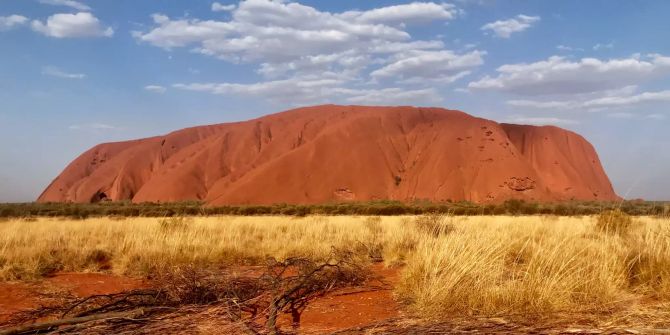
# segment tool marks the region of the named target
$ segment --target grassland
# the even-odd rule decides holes
[[[267,257],[283,258],[299,256],[315,260],[326,259],[333,248],[353,251],[362,263],[379,260],[389,267],[398,266],[403,272],[395,294],[414,314],[437,319],[450,315],[505,315],[517,313],[533,313],[542,314],[565,311],[618,311],[641,299],[665,303],[670,302],[670,220],[662,218],[642,217],[632,218],[610,214],[601,216],[568,217],[548,216],[488,216],[466,217],[437,215],[413,216],[315,216],[299,217],[277,216],[250,217],[238,216],[151,218],[99,218],[76,220],[61,218],[13,219],[0,222],[0,280],[31,280],[59,271],[104,271],[133,276],[149,276],[166,266],[192,264],[204,268],[215,268],[223,265],[262,264]]]

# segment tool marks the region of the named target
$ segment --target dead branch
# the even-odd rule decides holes
[[[268,271],[264,277],[270,283],[270,291],[275,293],[267,306],[268,314],[266,325],[267,331],[271,334],[277,334],[276,322],[278,314],[282,312],[290,312],[293,320],[293,327],[298,328],[301,315],[308,303],[316,298],[325,294],[337,287],[347,286],[360,284],[366,277],[366,271],[353,259],[354,253],[333,249],[329,258],[322,265],[303,258],[289,258],[283,262],[279,262],[273,259],[269,259]],[[292,269],[295,275],[287,275]]]
[[[118,319],[131,319],[135,320],[139,317],[158,311],[174,310],[174,308],[164,307],[153,307],[151,308],[142,308],[124,312],[114,312],[98,314],[72,318],[49,321],[11,328],[6,330],[0,331],[0,335],[17,335],[27,333],[31,333],[54,330],[61,326],[68,325],[74,325],[92,321]]]
[[[299,326],[301,314],[311,301],[337,288],[359,285],[367,278],[367,272],[354,257],[353,253],[333,249],[329,258],[321,263],[297,256],[281,261],[269,258],[264,272],[259,276],[237,276],[226,273],[208,271],[189,266],[162,269],[157,275],[156,289],[135,290],[121,293],[93,296],[73,302],[68,306],[51,309],[62,319],[9,329],[0,334],[20,334],[28,332],[49,332],[57,330],[62,333],[77,332],[86,322],[105,320],[99,327],[112,327],[108,323],[112,319],[116,327],[145,327],[148,322],[165,325],[161,311],[179,311],[165,316],[171,318],[188,311],[188,306],[217,306],[226,312],[218,315],[221,320],[243,326],[246,333],[257,334],[265,331],[271,334],[277,334],[277,319],[280,313],[291,313],[295,329]]]

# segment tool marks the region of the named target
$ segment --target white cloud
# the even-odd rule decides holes
[[[613,42],[609,42],[611,43],[603,44],[599,43],[593,46],[593,50],[597,50],[595,51],[606,49],[611,49],[614,47],[614,43]]]
[[[506,103],[511,106],[517,107],[539,109],[567,109],[576,108],[577,106],[573,103],[569,101],[547,101],[525,100],[508,100]]]
[[[405,41],[401,42],[385,41],[376,41],[375,45],[370,45],[368,49],[362,50],[371,54],[401,54],[407,52],[421,50],[439,50],[444,48],[444,42],[437,40],[432,40],[428,41],[420,40],[415,41]]]
[[[623,119],[631,119],[635,117],[635,114],[630,113],[626,112],[619,112],[615,113],[611,113],[607,115],[612,118]]]
[[[635,85],[670,73],[670,57],[653,54],[642,59],[635,57],[620,59],[601,60],[593,58],[584,58],[578,61],[573,61],[555,55],[547,60],[528,64],[527,63],[503,65],[496,70],[500,74],[496,77],[486,76],[480,80],[469,83],[468,88],[473,89],[481,89],[494,90],[513,93],[521,95],[567,95],[600,92],[630,85]]]
[[[333,97],[332,93],[344,82],[340,79],[326,76],[322,77],[318,76],[306,76],[272,81],[259,82],[250,84],[228,83],[204,83],[174,84],[173,87],[177,89],[204,92],[220,95],[239,95],[266,98],[273,101],[292,104],[324,102]]]
[[[62,70],[56,67],[50,66],[48,66],[43,68],[42,73],[44,75],[54,76],[55,77],[67,79],[82,79],[86,78],[86,75],[81,73],[69,73]]]
[[[462,49],[464,50],[468,50],[476,48],[478,44],[476,43],[469,43],[465,45],[464,45]]]
[[[233,28],[231,24],[224,22],[217,21],[183,20],[170,20],[166,15],[159,14],[152,15],[153,21],[160,26],[147,33],[133,32],[134,36],[141,41],[147,42],[155,46],[166,48],[184,47],[190,44],[199,43],[218,38],[222,38],[233,32]]]
[[[447,50],[433,51],[421,51],[414,51],[402,54],[396,57],[398,59],[387,65],[372,72],[371,76],[375,79],[397,78],[399,81],[410,82],[421,80],[434,80],[446,82],[452,82],[468,74],[467,70],[479,66],[484,63],[482,57],[486,52],[474,51],[459,55]]]
[[[666,90],[655,92],[645,92],[637,94],[629,92],[622,91],[618,94],[604,94],[604,96],[588,99],[581,98],[564,100],[560,101],[554,100],[547,101],[533,100],[511,100],[507,101],[508,105],[516,107],[539,109],[574,110],[602,110],[608,108],[619,108],[630,107],[645,103],[670,102],[670,90]]]
[[[73,8],[80,11],[90,11],[91,9],[89,6],[81,2],[72,0],[39,0],[40,3],[50,5],[61,6],[65,6]]]
[[[313,75],[280,80],[260,82],[250,84],[228,83],[202,83],[176,84],[172,86],[177,89],[202,92],[221,95],[238,95],[267,98],[272,101],[294,105],[337,102],[345,102],[359,104],[382,104],[387,105],[402,104],[407,105],[411,104],[422,105],[440,102],[442,98],[433,88],[421,89],[388,88],[374,89],[364,89],[343,87],[346,81],[333,76],[321,76]]]
[[[211,10],[215,12],[226,11],[231,11],[235,9],[236,7],[236,5],[235,4],[225,5],[222,4],[217,2],[213,2],[215,3],[212,3]]]
[[[584,51],[584,49],[582,48],[576,48],[564,45],[558,45],[557,44],[556,49],[563,51]]]
[[[157,93],[161,94],[166,92],[167,89],[165,87],[157,85],[148,85],[144,87],[145,90],[150,92]]]
[[[651,120],[658,121],[666,119],[666,115],[657,113],[644,115],[639,115],[635,113],[627,112],[617,112],[608,114],[608,117],[619,119],[630,120],[639,120],[637,121]]]
[[[643,115],[639,115],[639,113],[627,112],[617,112],[613,113],[607,114],[607,116],[615,119],[630,120],[635,120],[639,121],[650,120],[659,121],[667,119],[664,114],[656,113]]]
[[[313,102],[328,101],[330,95],[337,95],[334,99],[348,101],[358,99],[371,101],[377,93],[385,89],[400,89],[389,86],[393,83],[418,86],[401,89],[413,96],[430,96],[430,101],[436,101],[428,88],[435,84],[446,84],[469,74],[471,70],[483,64],[484,51],[457,52],[445,49],[444,41],[414,39],[408,31],[408,25],[453,21],[461,12],[452,5],[429,2],[418,2],[377,8],[365,11],[328,12],[294,2],[277,0],[245,0],[232,9],[230,18],[223,20],[203,20],[195,18],[173,19],[161,14],[153,14],[154,27],[143,31],[136,31],[132,34],[138,41],[166,49],[187,48],[192,51],[234,63],[256,64],[256,72],[268,80],[250,84],[228,83],[210,83],[176,84],[175,88],[213,93],[261,96],[274,101],[292,102],[296,100]],[[411,100],[406,92],[402,101]]]
[[[78,124],[72,125],[68,127],[70,130],[81,130],[96,131],[109,130],[113,130],[120,129],[117,127],[100,123],[92,123],[88,124]]]
[[[90,13],[85,12],[81,12],[76,14],[68,14],[64,13],[52,15],[44,23],[38,20],[32,21],[32,29],[47,36],[58,38],[102,37],[111,37],[115,31],[110,27],[103,27],[98,19]]]
[[[402,23],[406,24],[428,22],[436,20],[448,20],[453,19],[458,15],[458,11],[455,6],[443,3],[439,4],[431,2],[414,2],[412,3],[385,7],[362,12],[360,11],[353,11],[345,12],[340,15],[343,18],[352,19],[358,22],[391,24]]]
[[[584,107],[594,108],[613,107],[618,107],[634,105],[649,102],[670,102],[670,90],[664,90],[666,91],[652,92],[644,92],[636,95],[618,96],[609,96],[591,100],[583,103]]]
[[[400,88],[384,88],[386,89],[363,90],[352,90],[347,92],[350,96],[346,98],[347,102],[356,104],[373,105],[400,105],[431,106],[440,103],[443,99],[436,90],[432,88],[412,90],[408,90]]]
[[[351,50],[344,52],[331,54],[309,55],[303,56],[291,61],[280,63],[276,63],[268,62],[260,64],[256,72],[267,78],[276,78],[289,75],[292,73],[298,73],[302,75],[316,73],[332,73],[337,72],[342,76],[353,78],[372,61],[368,55],[359,54],[355,51]]]
[[[410,34],[403,29],[403,25],[393,25],[398,22],[413,23],[440,20],[448,20],[454,17],[450,6],[431,3],[414,3],[407,5],[385,7],[363,12],[351,12],[337,13],[323,12],[311,7],[291,2],[263,0],[249,0],[240,2],[239,6],[232,12],[232,19],[225,21],[186,19],[172,20],[166,16],[159,14],[153,16],[156,27],[147,32],[133,32],[138,40],[163,48],[193,47],[195,51],[235,62],[249,62],[276,63],[291,62],[305,56],[331,55],[352,50],[360,54],[383,53],[394,52],[386,49],[429,48],[444,47],[440,41],[412,41]]]
[[[28,20],[28,18],[24,16],[18,15],[10,15],[8,16],[0,16],[0,31],[6,31],[14,28],[21,25],[25,24]]]
[[[654,113],[656,114],[650,114],[645,117],[647,119],[658,120],[662,120],[666,119],[666,116],[662,114],[660,114]]]
[[[474,5],[483,6],[495,4],[498,1],[496,0],[456,0],[456,2],[466,5]]]
[[[533,26],[537,22],[542,19],[538,16],[529,16],[520,14],[513,18],[506,20],[501,20],[489,23],[481,27],[481,30],[490,30],[497,36],[503,38],[509,38],[514,33],[521,32]]]
[[[507,123],[508,122],[519,124],[542,125],[564,125],[577,124],[580,123],[576,120],[560,118],[561,117],[531,117],[520,115],[514,115],[507,119]]]

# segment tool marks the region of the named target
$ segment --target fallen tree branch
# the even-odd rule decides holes
[[[294,257],[281,261],[269,257],[264,273],[259,276],[242,277],[232,274],[213,272],[190,266],[164,268],[157,272],[157,277],[154,282],[156,289],[140,290],[91,296],[72,303],[69,307],[56,309],[59,320],[30,324],[0,331],[0,335],[74,331],[90,326],[90,322],[103,320],[97,328],[145,327],[160,319],[164,313],[152,313],[160,311],[184,311],[184,306],[215,306],[225,309],[224,320],[244,327],[237,331],[252,334],[262,333],[263,327],[270,335],[279,333],[276,323],[280,313],[290,313],[293,320],[293,328],[298,329],[302,312],[311,301],[337,288],[355,286],[367,279],[367,273],[354,258],[352,253],[333,249],[329,258],[320,263],[306,258]]]
[[[150,290],[133,290],[133,291],[110,294],[93,295],[79,301],[68,308],[63,312],[60,318],[64,318],[78,307],[83,306],[98,299],[104,298],[109,302],[106,304],[100,305],[93,309],[87,310],[73,315],[73,317],[78,317],[109,312],[114,312],[115,307],[121,307],[121,305],[125,303],[130,305],[134,304],[136,308],[143,307],[152,307],[150,302],[143,306],[136,302],[129,301],[130,298],[139,297],[145,297],[154,298],[151,300],[156,300],[161,293],[160,291]]]
[[[21,326],[0,331],[0,335],[17,335],[27,333],[34,333],[40,331],[56,330],[55,328],[66,325],[74,325],[94,321],[116,319],[133,319],[157,311],[174,310],[174,308],[166,307],[153,307],[151,308],[141,308],[124,312],[114,312],[91,315],[80,317],[69,318],[36,323],[24,326]]]

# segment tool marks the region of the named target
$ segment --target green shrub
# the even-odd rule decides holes
[[[93,204],[73,203],[32,203],[0,204],[0,217],[8,218],[37,217],[69,217],[78,219],[103,216],[150,217],[216,215],[291,215],[300,216],[312,214],[333,215],[397,215],[410,214],[417,215],[436,212],[441,213],[451,213],[457,215],[498,215],[505,214],[520,215],[545,214],[568,215],[593,215],[605,210],[619,208],[623,212],[630,215],[670,215],[670,203],[659,202],[629,201],[621,203],[595,202],[582,202],[574,201],[543,205],[517,200],[510,200],[494,206],[461,201],[457,202],[431,202],[427,200],[417,200],[410,202],[383,200],[362,202],[339,202],[309,205],[287,204],[263,205],[234,205],[215,207],[210,207],[201,202],[153,203],[134,203],[126,201],[116,202],[102,202]]]
[[[16,211],[14,208],[10,207],[6,207],[4,208],[0,208],[0,217],[12,217],[16,216]]]
[[[507,214],[515,215],[524,214],[522,210],[523,210],[525,203],[523,200],[515,199],[509,199],[509,200],[504,201],[503,206],[506,210]]]

